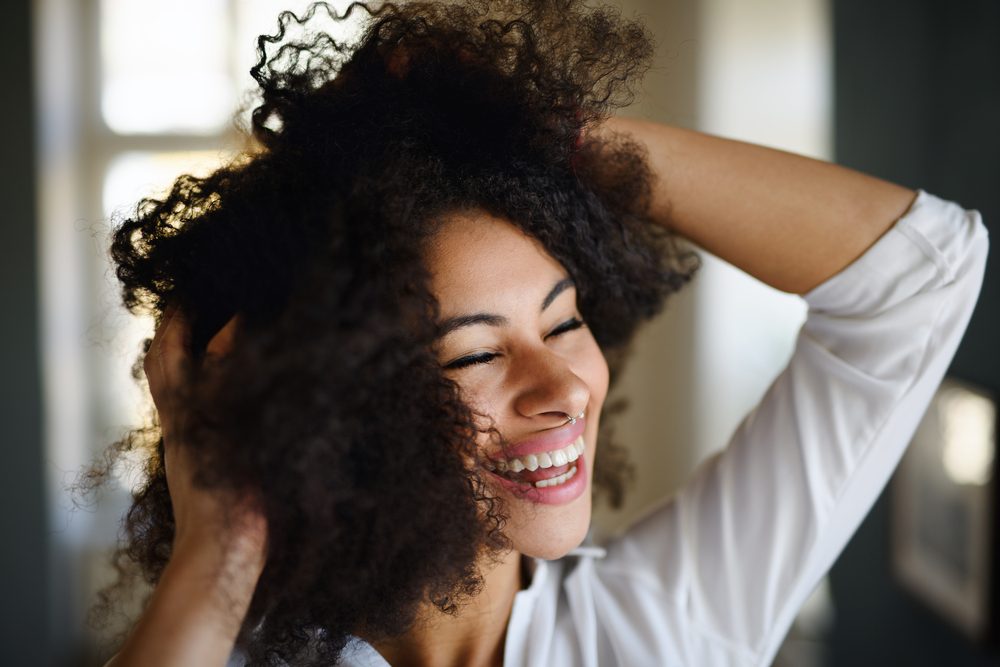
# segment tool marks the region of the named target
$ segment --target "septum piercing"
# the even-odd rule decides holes
[[[584,416],[584,411],[581,411],[578,415],[574,416],[569,415],[569,413],[563,413],[568,417],[567,424],[571,425],[575,425],[578,419],[582,419]]]

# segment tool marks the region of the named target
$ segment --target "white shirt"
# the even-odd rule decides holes
[[[982,281],[988,246],[987,233],[979,215],[921,191],[910,210],[860,258],[807,294],[808,316],[799,333],[793,356],[757,406],[740,425],[727,447],[704,462],[681,490],[604,548],[582,548],[557,561],[535,560],[531,585],[516,594],[505,640],[504,665],[511,667],[769,666],[799,609],[839,554],[888,481],[955,352],[973,310]],[[388,667],[386,661],[369,645],[355,638],[345,651],[340,664],[346,667]]]

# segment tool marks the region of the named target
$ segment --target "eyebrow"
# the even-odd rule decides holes
[[[497,327],[507,325],[510,321],[505,317],[500,315],[488,313],[476,313],[453,317],[443,321],[438,326],[437,337],[442,337],[458,329],[480,324]],[[544,312],[563,291],[576,286],[572,278],[564,278],[557,282],[542,301],[540,312]]]

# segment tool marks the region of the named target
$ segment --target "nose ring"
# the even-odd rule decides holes
[[[575,425],[578,419],[582,419],[584,416],[584,411],[581,411],[578,415],[572,416],[568,413],[563,413],[568,417],[566,424],[571,425]]]

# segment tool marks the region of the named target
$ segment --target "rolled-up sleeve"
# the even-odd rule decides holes
[[[634,631],[655,644],[657,632],[673,634],[672,654],[691,665],[734,664],[769,665],[799,608],[840,553],[888,481],[954,355],[977,300],[986,262],[988,238],[979,214],[921,191],[908,211],[863,256],[807,294],[808,316],[800,331],[791,360],[736,431],[726,448],[703,463],[682,490],[613,543],[599,568],[611,594],[630,596],[623,613],[644,617]]]

